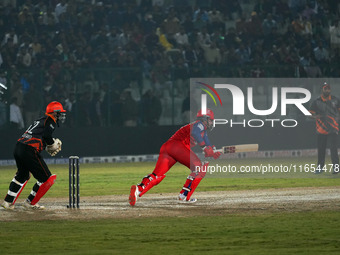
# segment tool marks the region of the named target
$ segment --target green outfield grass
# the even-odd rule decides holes
[[[311,187],[334,186],[340,185],[340,174],[335,175],[328,172],[323,174],[303,173],[282,174],[278,173],[256,173],[217,173],[211,174],[207,173],[206,177],[200,184],[198,191],[217,191],[234,190],[257,189],[295,187]],[[112,195],[128,194],[131,185],[139,183],[144,176],[152,172],[156,162],[146,162],[142,163],[125,163],[81,164],[80,167],[81,196]],[[187,168],[177,163],[166,175],[168,176],[163,180],[161,184],[150,190],[150,193],[165,193],[178,192],[184,183],[189,171]],[[315,159],[309,158],[269,159],[231,159],[227,161],[214,161],[211,165],[218,163],[221,165],[232,165],[238,167],[248,165],[272,164],[278,166],[282,165],[287,166],[291,164],[298,165],[313,164]],[[45,197],[63,197],[68,195],[68,165],[49,165],[51,172],[57,175],[57,180],[55,184]],[[16,171],[14,166],[8,167],[1,166],[0,169],[0,195],[7,192],[8,186]],[[32,177],[27,185],[32,187],[35,181]],[[28,195],[30,190],[26,188],[22,194]]]
[[[52,218],[48,221],[0,222],[1,254],[164,254],[339,254],[340,246],[339,228],[340,224],[340,211],[335,211],[309,212],[270,212],[258,214],[244,213],[239,215],[231,214],[212,217],[158,217],[125,219],[69,220],[57,220]],[[295,176],[251,174],[239,174],[230,177],[224,173],[209,175],[201,183],[197,191],[216,191],[297,187],[315,187],[340,186],[340,177],[328,173],[319,175],[309,174],[300,174]],[[145,163],[85,164],[80,165],[81,175],[81,196],[95,196],[99,195],[128,194],[131,185],[140,182],[141,178],[153,170],[155,162]],[[161,193],[178,192],[181,188],[189,171],[183,166],[176,164],[169,172],[162,183],[150,191],[150,193]],[[51,171],[57,175],[57,181],[45,197],[68,197],[68,165],[50,165]],[[307,164],[314,163],[314,158],[296,158],[292,159],[267,159],[263,160],[245,159],[233,159],[226,162],[238,166],[266,163],[277,164]],[[15,173],[15,167],[0,167],[0,196],[5,196],[9,184]],[[28,195],[35,181],[32,177],[22,194],[21,199]]]
[[[0,236],[2,242],[1,249],[3,254],[261,254],[280,254],[284,255],[291,254],[339,254],[340,245],[338,227],[340,223],[340,212],[329,212],[317,213],[309,212],[302,214],[270,214],[254,216],[234,215],[211,217],[179,218],[155,218],[120,220],[72,221],[53,221],[1,223]]]

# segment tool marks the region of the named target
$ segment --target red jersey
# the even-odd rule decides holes
[[[177,140],[182,142],[185,146],[189,147],[193,147],[197,145],[197,144],[201,146],[209,146],[211,145],[209,140],[207,136],[207,130],[206,126],[204,126],[202,122],[198,120],[192,123],[186,125],[182,127],[172,136],[171,136],[169,140]]]

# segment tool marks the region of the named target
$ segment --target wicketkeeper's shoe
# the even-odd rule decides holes
[[[13,210],[14,208],[14,204],[10,203],[6,201],[2,201],[4,202],[0,205],[5,209],[8,210]]]
[[[192,198],[188,200],[187,201],[187,197],[183,194],[179,194],[178,199],[179,202],[182,203],[193,203],[197,202],[197,199],[196,198]]]
[[[39,210],[44,210],[45,208],[45,207],[38,204],[32,205],[31,204],[29,201],[25,200],[25,203],[24,201],[23,205],[26,209]]]
[[[129,202],[131,206],[134,206],[137,200],[140,193],[140,192],[137,185],[132,185],[131,187],[129,199]]]

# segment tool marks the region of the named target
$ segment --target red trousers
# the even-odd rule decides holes
[[[175,140],[169,140],[163,144],[160,150],[159,157],[154,170],[153,173],[157,175],[157,176],[161,176],[165,174],[176,162],[178,162],[184,165],[193,171],[196,171],[195,166],[201,166],[201,161],[195,153],[191,150],[189,146],[184,145],[182,142]]]

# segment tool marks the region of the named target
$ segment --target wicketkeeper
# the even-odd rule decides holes
[[[180,128],[169,140],[163,144],[160,150],[159,157],[153,172],[142,179],[140,184],[131,186],[129,201],[130,205],[134,206],[138,198],[143,195],[154,186],[160,183],[165,178],[165,174],[177,161],[190,169],[191,173],[188,177],[178,197],[180,202],[192,203],[197,201],[197,199],[191,197],[200,182],[206,173],[206,168],[210,162],[202,162],[196,154],[191,148],[197,145],[201,146],[202,149],[205,154],[205,157],[212,157],[216,159],[222,154],[219,152],[214,152],[215,148],[211,144],[207,135],[207,130],[211,130],[213,127],[214,113],[208,108],[206,114],[203,115],[201,110],[197,114],[197,120]]]
[[[59,127],[59,122],[65,122],[66,112],[60,102],[54,101],[47,105],[46,111],[44,116],[34,122],[17,141],[14,152],[14,156],[17,167],[17,172],[10,184],[9,189],[4,201],[4,202],[0,205],[6,209],[14,209],[14,204],[28,181],[31,173],[37,181],[34,186],[30,194],[24,203],[24,207],[31,209],[44,209],[44,207],[37,204],[37,202],[41,199],[54,183],[56,179],[56,175],[52,175],[48,167],[40,154],[42,150],[46,149],[46,150],[51,156],[55,156],[61,149],[62,142],[58,139],[52,138],[52,134],[57,126]]]

